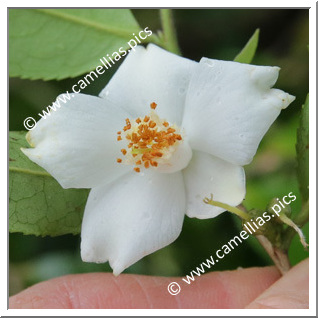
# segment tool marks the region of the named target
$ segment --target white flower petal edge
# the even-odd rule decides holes
[[[245,165],[250,163],[262,138],[270,126],[277,117],[282,109],[286,107],[296,98],[280,90],[271,89],[278,77],[279,67],[257,66],[226,61],[221,61],[202,58],[191,79],[186,100],[183,122],[182,126],[186,129],[192,148],[198,150],[206,152],[237,165]]]
[[[131,51],[105,88],[100,92],[100,97],[107,99],[126,110],[130,114],[132,119],[149,113],[149,104],[155,101],[158,105],[157,112],[160,117],[169,120],[169,122],[180,125],[183,113],[185,98],[191,76],[198,63],[185,58],[180,57],[164,50],[154,45],[149,44],[146,49],[140,46],[136,47],[135,51]]]
[[[86,205],[82,226],[81,254],[83,261],[100,263],[108,260],[116,276],[125,269],[143,257],[173,242],[180,234],[184,217],[185,205],[186,201],[183,177],[181,172],[168,174],[154,173],[148,171],[144,174],[138,174],[133,172],[108,185],[92,189]]]
[[[119,165],[116,161],[116,154],[120,154],[120,145],[117,141],[117,133],[125,123],[124,119],[127,117],[127,113],[102,99],[97,97],[81,94],[76,94],[73,98],[56,111],[52,111],[50,116],[39,121],[36,128],[28,133],[27,137],[28,141],[33,148],[22,149],[23,152],[33,161],[45,169],[65,188],[92,188],[112,181],[131,170],[131,167]]]
[[[188,167],[183,170],[187,196],[187,215],[190,217],[195,217],[201,219],[211,218],[216,216],[225,211],[225,209],[209,205],[203,203],[203,199],[206,197],[210,198],[210,195],[213,194],[213,200],[228,204],[232,206],[236,206],[241,203],[245,196],[245,176],[244,169],[240,166],[232,164],[211,155],[194,150],[192,159]]]

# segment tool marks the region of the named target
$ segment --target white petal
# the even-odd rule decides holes
[[[295,98],[282,91],[270,88],[277,80],[279,68],[275,67],[256,66],[225,61],[211,60],[202,58],[191,80],[188,91],[182,127],[187,131],[192,148],[209,153],[237,165],[245,165],[250,163],[262,138],[270,126],[279,114],[282,108],[286,108]]]
[[[168,162],[164,163],[159,158],[158,163],[158,167],[154,169],[160,173],[174,173],[178,171],[182,170],[186,167],[187,167],[192,157],[192,150],[187,140],[184,138],[180,145],[178,147],[175,151],[170,158]]]
[[[136,118],[148,114],[150,109],[150,103],[154,102],[158,104],[156,111],[162,119],[166,119],[171,123],[181,124],[185,98],[191,74],[193,69],[198,63],[192,61],[178,56],[164,50],[154,45],[149,44],[146,49],[140,46],[136,47],[135,51],[131,51],[108,84],[100,94],[100,96],[111,101],[125,109],[130,113],[132,118]]]
[[[185,192],[182,173],[164,174],[147,171],[145,174],[131,173],[108,185],[92,189],[85,209],[82,228],[81,254],[83,261],[100,263],[108,260],[116,275],[143,257],[171,243],[179,236],[182,226],[185,210]]]
[[[202,200],[206,197],[210,198],[210,195],[213,194],[213,200],[228,204],[232,206],[236,206],[241,203],[245,196],[245,176],[244,169],[241,167],[227,162],[206,153],[195,151],[194,150],[192,159],[189,165],[184,171],[184,180],[186,185],[187,201],[187,215],[190,217],[195,217],[200,219],[213,218],[226,210],[217,207],[205,204]]]
[[[23,152],[33,161],[48,171],[65,188],[89,188],[101,185],[112,181],[128,171],[129,167],[118,164],[115,159],[121,155],[120,149],[125,145],[117,141],[117,131],[121,130],[124,125],[127,114],[110,103],[100,98],[81,94],[77,94],[65,104],[61,104],[61,108],[51,112],[51,115],[44,119],[42,118],[37,124],[36,128],[28,133],[27,138],[29,142],[34,148],[23,149]]]

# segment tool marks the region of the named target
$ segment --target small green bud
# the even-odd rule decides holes
[[[272,212],[269,213],[265,211],[254,209],[247,212],[251,220],[242,220],[242,227],[251,234],[255,236],[261,235],[266,237],[275,247],[280,245],[281,234],[283,230],[283,222],[277,221],[280,218],[271,216]]]

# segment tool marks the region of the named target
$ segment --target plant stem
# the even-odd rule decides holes
[[[241,218],[245,220],[250,220],[251,218],[248,214],[240,209],[218,201],[214,201],[212,196],[212,194],[210,199],[206,198],[202,201],[204,201],[204,203],[219,207],[224,209],[237,215]]]
[[[181,53],[178,45],[176,33],[173,21],[172,10],[170,9],[160,9],[160,14],[161,22],[163,30],[163,35],[164,45],[167,50],[171,52],[176,54],[181,55]]]
[[[284,250],[274,247],[271,243],[265,236],[261,235],[257,235],[255,236],[259,242],[263,247],[268,254],[270,256],[274,263],[281,273],[283,275],[291,268],[287,252]]]

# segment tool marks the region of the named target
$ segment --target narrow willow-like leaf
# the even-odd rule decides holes
[[[63,189],[52,176],[43,169],[28,159],[20,150],[21,147],[28,147],[25,137],[25,132],[9,132],[9,228],[10,232],[21,232],[25,234],[31,234],[44,236],[47,235],[54,236],[66,234],[76,234],[80,233],[81,224],[83,212],[89,191],[85,189]]]
[[[256,29],[256,30],[252,36],[244,47],[239,54],[235,57],[234,61],[247,64],[251,63],[253,59],[258,45],[259,33],[259,29]]]
[[[307,201],[309,197],[309,137],[309,94],[308,94],[305,102],[302,108],[300,120],[300,125],[297,132],[297,142],[296,146],[297,158],[297,172],[300,191],[304,203]]]
[[[46,80],[73,77],[86,73],[101,64],[99,58],[110,56],[120,48],[124,50],[129,47],[127,43],[130,39],[134,39],[133,33],[138,34],[140,27],[129,9],[9,9],[9,70],[10,76],[33,79],[42,79]]]

